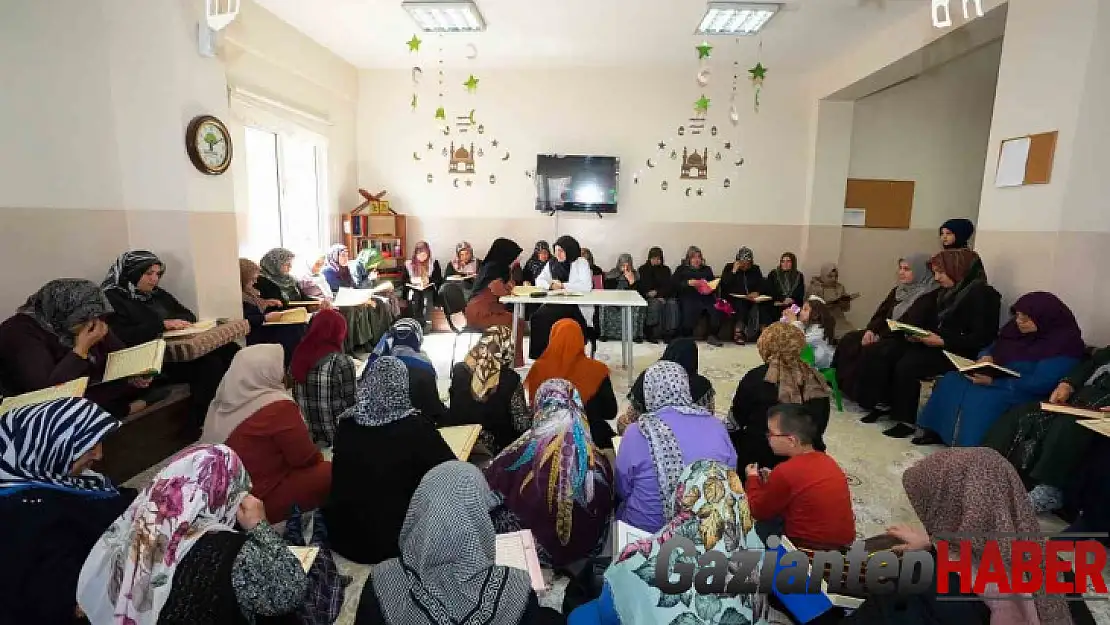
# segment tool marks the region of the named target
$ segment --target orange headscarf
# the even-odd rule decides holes
[[[585,339],[580,326],[573,319],[564,319],[555,323],[550,330],[550,336],[547,348],[533,364],[524,382],[525,388],[530,398],[534,397],[540,385],[548,379],[561,378],[572,382],[577,389],[584,405],[595,395],[600,385],[609,376],[609,369],[605,364],[586,356],[584,349]]]

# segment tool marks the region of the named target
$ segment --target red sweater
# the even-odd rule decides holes
[[[793,540],[809,545],[832,546],[850,545],[856,537],[851,498],[845,474],[835,461],[824,453],[814,451],[790,458],[773,468],[767,483],[762,483],[758,476],[747,478],[746,491],[752,516],[757,520],[768,520],[782,516],[785,523],[785,534]]]

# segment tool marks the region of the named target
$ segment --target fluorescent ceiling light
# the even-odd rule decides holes
[[[401,5],[410,15],[424,32],[450,33],[457,32],[480,32],[485,30],[485,22],[475,3],[469,0],[405,0]]]
[[[776,13],[781,8],[781,4],[765,3],[751,3],[709,2],[706,12],[697,29],[695,34],[704,35],[717,35],[740,36],[757,34]]]

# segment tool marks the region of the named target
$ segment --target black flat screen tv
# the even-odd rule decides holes
[[[535,205],[537,210],[547,212],[564,211],[610,213],[617,213],[619,178],[619,158],[607,156],[551,155],[538,155],[535,176],[536,196]]]

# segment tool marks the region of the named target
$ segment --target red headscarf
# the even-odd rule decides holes
[[[584,405],[592,398],[610,372],[604,363],[587,357],[584,349],[585,341],[582,329],[574,319],[562,319],[551,327],[548,345],[541,356],[533,363],[525,380],[524,384],[530,398],[534,398],[539,387],[548,379],[561,378],[570,381],[577,389]]]
[[[305,383],[310,370],[319,360],[330,353],[343,352],[343,344],[347,334],[347,323],[344,317],[337,311],[333,309],[324,309],[315,314],[305,335],[294,351],[290,368],[292,378],[299,383]]]

